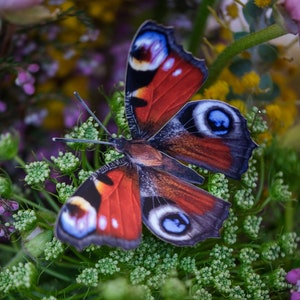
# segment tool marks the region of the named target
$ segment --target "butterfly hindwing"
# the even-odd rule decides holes
[[[190,102],[184,106],[156,135],[149,140],[150,144],[173,157],[178,159],[207,169],[216,172],[220,172],[230,177],[237,179],[248,169],[248,161],[256,145],[252,140],[248,131],[246,121],[237,109],[223,102],[215,100],[200,100]]]
[[[149,20],[141,26],[132,43],[129,54],[127,70],[125,103],[126,115],[133,138],[146,138],[151,136],[159,130],[187,101],[199,88],[207,76],[207,70],[204,61],[195,58],[176,43],[172,29],[167,27],[159,26]]]
[[[126,249],[130,249],[135,247],[140,243],[142,226],[140,202],[137,173],[136,169],[128,164],[127,160],[121,159],[107,165],[101,168],[89,177],[78,189],[62,208],[57,221],[56,230],[56,234],[59,239],[74,245],[77,249],[81,250],[92,243],[100,245],[104,244],[112,246],[117,246]]]
[[[157,171],[150,168],[142,168],[139,172],[139,176],[141,196],[143,219],[144,224],[156,235],[163,240],[178,246],[191,246],[202,240],[212,237],[218,237],[220,228],[227,217],[230,203],[224,201],[189,183],[183,181],[172,175]]]

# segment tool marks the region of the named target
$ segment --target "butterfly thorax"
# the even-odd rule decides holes
[[[144,140],[128,140],[122,137],[123,138],[115,138],[110,141],[114,144],[115,149],[119,152],[125,154],[128,159],[134,164],[143,166],[152,167],[158,166],[162,165],[162,161],[163,157],[161,152],[154,148],[150,145]]]

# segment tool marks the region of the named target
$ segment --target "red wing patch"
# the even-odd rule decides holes
[[[106,174],[112,181],[113,185],[108,185],[100,181],[95,182],[96,187],[101,195],[101,204],[98,212],[97,219],[98,223],[97,230],[98,234],[118,239],[124,239],[129,242],[140,239],[142,226],[140,200],[139,191],[137,183],[137,174],[129,176],[121,169],[116,169]]]
[[[211,138],[201,138],[194,135],[188,134],[183,134],[179,136],[174,136],[171,143],[166,152],[173,157],[183,161],[203,167],[207,168],[214,171],[226,173],[229,171],[232,166],[233,160],[230,147],[224,143],[221,139]]]
[[[99,245],[108,245],[125,249],[131,249],[137,247],[140,242],[141,238],[142,225],[140,199],[137,173],[136,169],[131,167],[123,160],[117,160],[110,164],[105,166],[90,176],[90,178],[84,182],[62,208],[57,220],[56,229],[56,236],[61,240],[69,243],[80,250],[93,243]]]
[[[158,131],[187,101],[199,88],[204,79],[204,75],[199,68],[186,61],[175,53],[171,53],[157,71],[151,82],[146,86],[140,88],[133,93],[134,97],[144,100],[147,104],[146,106],[136,107],[135,109],[135,113],[139,126],[142,131],[149,131],[149,125],[151,125],[150,130],[152,134]]]

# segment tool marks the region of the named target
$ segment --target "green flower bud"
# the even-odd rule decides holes
[[[98,284],[98,273],[97,269],[93,268],[85,268],[79,276],[77,276],[76,281],[79,285],[80,284],[91,287],[96,287]]]
[[[16,132],[12,133],[9,132],[2,134],[0,136],[0,161],[10,160],[14,158],[17,155],[19,143],[19,137],[17,133]]]
[[[12,191],[12,183],[10,179],[8,177],[4,176],[0,176],[0,196],[7,199],[11,197]]]
[[[70,174],[75,171],[78,167],[80,163],[79,158],[76,157],[73,153],[69,152],[63,153],[64,152],[59,152],[58,157],[51,156],[51,159],[60,171],[65,174]]]
[[[21,232],[24,232],[34,228],[35,223],[36,225],[37,218],[34,210],[29,209],[27,210],[20,210],[15,214],[13,216],[14,220],[14,224],[15,228]]]
[[[50,260],[55,260],[59,255],[63,253],[65,248],[62,242],[54,237],[53,238],[53,239],[45,244],[44,250],[45,260],[49,261]]]
[[[128,295],[129,285],[125,278],[118,278],[114,280],[113,280],[103,283],[102,288],[102,294],[104,299],[107,300],[114,300],[129,299],[125,297],[129,296]]]
[[[31,163],[30,163],[25,166],[25,170],[27,174],[24,180],[27,184],[32,186],[37,187],[44,183],[49,176],[50,174],[50,168],[47,162],[43,161],[36,161]]]
[[[163,299],[170,300],[177,300],[184,299],[186,295],[186,290],[184,284],[177,278],[168,278],[163,285],[161,289],[161,297],[162,295]]]
[[[99,136],[99,128],[98,130],[99,124],[95,123],[92,117],[90,117],[86,122],[82,123],[79,127],[77,126],[73,128],[73,131],[66,135],[64,136],[67,138],[81,139],[94,140],[98,140]],[[71,143],[67,143],[70,147],[76,150],[79,150],[84,151],[85,149],[93,146],[93,144],[87,143],[83,143],[69,142]]]

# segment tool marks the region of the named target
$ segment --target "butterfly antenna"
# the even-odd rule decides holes
[[[103,124],[96,116],[91,110],[86,103],[79,94],[79,93],[75,91],[74,94],[74,95],[81,104],[85,109],[93,118],[100,126],[110,137],[112,136],[111,134]]]
[[[56,142],[73,143],[84,143],[97,144],[101,144],[105,145],[114,146],[114,143],[105,141],[93,140],[86,139],[68,138],[53,137],[52,140]]]

